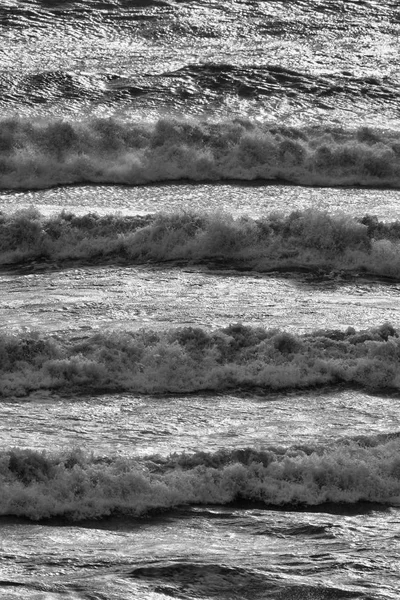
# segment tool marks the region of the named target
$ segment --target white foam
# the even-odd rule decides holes
[[[86,182],[138,185],[151,182],[186,179],[195,181],[277,179],[299,184],[324,186],[353,185],[399,187],[399,150],[395,131],[365,133],[363,129],[356,131],[341,131],[330,128],[287,128],[237,119],[215,122],[161,118],[157,121],[123,123],[113,119],[93,119],[82,122],[72,122],[52,120],[22,120],[14,118],[2,122],[0,130],[0,188],[42,189],[50,186]]]
[[[225,504],[239,499],[262,502],[266,505],[305,505],[314,506],[325,503],[353,503],[363,501],[398,505],[400,497],[399,440],[395,435],[390,439],[350,441],[327,447],[278,449],[221,451],[214,454],[174,455],[165,461],[153,456],[142,462],[133,459],[109,458],[99,459],[76,450],[56,455],[16,449],[0,453],[0,477],[2,492],[0,503],[0,514],[29,517],[34,520],[59,516],[75,519],[99,518],[114,514],[139,516],[153,509],[164,509],[185,504]]]
[[[398,359],[400,343],[397,333],[390,324],[357,333],[352,327],[344,332],[322,331],[299,336],[280,331],[249,327],[238,324],[213,332],[187,327],[158,332],[147,330],[132,332],[109,332],[93,335],[81,341],[73,342],[67,339],[43,337],[37,334],[2,335],[0,339],[1,372],[0,393],[4,397],[17,395],[22,396],[39,389],[68,392],[110,392],[122,390],[143,393],[189,393],[203,390],[224,391],[232,389],[252,389],[277,390],[303,388],[324,384],[358,385],[368,389],[400,389],[400,368]]]

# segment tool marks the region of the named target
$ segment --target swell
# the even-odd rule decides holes
[[[98,215],[94,213],[80,216],[65,212],[46,218],[32,207],[8,214],[0,212],[0,266],[28,270],[52,267],[63,268],[75,263],[94,264],[134,264],[171,262],[175,265],[184,263],[231,267],[262,272],[308,270],[323,274],[358,274],[387,277],[394,281],[400,278],[400,222],[383,223],[370,214],[358,219],[342,214],[331,214],[313,209],[292,212],[288,215],[272,213],[259,219],[247,217],[234,218],[228,214],[187,212],[141,216]]]
[[[243,598],[266,599],[265,592],[268,589],[268,597],[283,600],[290,600],[294,598],[318,598],[318,600],[343,600],[348,599],[361,600],[360,592],[331,585],[306,583],[299,581],[295,583],[290,582],[288,577],[282,578],[276,577],[274,573],[269,573],[240,566],[228,566],[224,563],[195,561],[186,558],[182,561],[172,560],[152,561],[151,564],[134,568],[129,574],[129,578],[143,580],[153,589],[160,593],[177,598],[188,598],[186,590],[190,589],[191,597],[201,598],[205,597],[219,599],[226,597],[233,598]]]
[[[398,435],[360,440],[344,440],[330,446],[246,448],[212,453],[175,454],[163,459],[158,456],[151,456],[143,459],[112,457],[97,457],[76,449],[53,454],[16,448],[0,452],[0,479],[2,491],[0,502],[0,515],[27,517],[34,520],[56,517],[78,520],[119,515],[139,516],[153,510],[167,509],[186,504],[227,504],[240,500],[263,503],[267,506],[314,506],[328,502],[333,504],[367,502],[398,505],[400,497],[399,440]]]
[[[60,99],[112,104],[122,101],[132,101],[142,96],[172,105],[178,102],[199,102],[202,106],[206,102],[213,102],[220,97],[231,96],[247,99],[259,99],[276,96],[297,103],[313,101],[319,108],[333,109],[338,100],[357,101],[364,100],[381,102],[383,107],[398,102],[400,95],[397,81],[387,77],[355,75],[348,71],[318,75],[287,68],[277,65],[251,65],[241,66],[219,63],[190,64],[178,69],[157,74],[145,73],[138,75],[115,73],[74,72],[61,70],[32,73],[9,77],[3,74],[0,84],[0,101],[8,103],[20,102],[31,105],[51,103]]]
[[[281,36],[288,32],[306,37],[321,30],[336,30],[348,32],[349,27],[357,32],[361,22],[374,21],[376,27],[392,27],[398,23],[398,2],[388,0],[379,4],[372,0],[359,1],[351,0],[346,1],[346,17],[352,16],[350,23],[344,18],[343,3],[339,0],[292,0],[289,7],[285,0],[273,2],[273,7],[241,4],[237,7],[233,5],[216,4],[209,7],[217,20],[220,15],[239,15],[250,22],[255,17],[253,25],[255,33]],[[0,22],[3,26],[16,28],[44,26],[53,26],[55,19],[61,22],[66,19],[85,20],[90,24],[99,19],[119,26],[122,20],[133,21],[138,17],[151,19],[155,15],[159,16],[183,14],[188,7],[202,16],[204,3],[191,0],[177,4],[166,0],[72,0],[68,2],[61,0],[25,0],[18,3],[4,2],[0,8]],[[185,33],[202,34],[212,29],[212,24],[206,23],[201,27],[194,27],[188,18],[188,23],[193,26],[184,28]],[[325,19],[315,19],[315,13],[324,15]]]
[[[236,324],[209,332],[203,329],[190,327],[171,329],[163,332],[143,329],[135,332],[108,331],[81,338],[42,335],[38,333],[26,334],[2,334],[0,338],[0,394],[3,398],[28,395],[35,390],[47,390],[60,393],[110,393],[118,391],[153,394],[208,392],[222,392],[230,390],[266,392],[277,390],[301,389],[329,385],[348,387],[358,386],[368,390],[398,390],[400,386],[400,343],[398,333],[389,323],[369,330],[356,331],[352,326],[345,330],[319,330],[311,334],[295,335],[278,329],[258,328]]]
[[[0,121],[0,189],[39,189],[52,186],[86,182],[137,185],[160,181],[170,181],[184,179],[193,181],[248,180],[282,180],[298,184],[331,186],[352,185],[400,187],[400,147],[397,131],[380,131],[363,128],[354,130],[326,127],[300,128],[280,126],[244,119],[235,119],[215,122],[190,119],[161,118],[153,122],[125,122],[114,119],[95,118],[80,122],[63,120],[21,119],[17,117]]]
[[[141,13],[147,8],[156,7],[169,7],[169,2],[165,0],[87,0],[74,0],[67,2],[63,0],[24,0],[24,2],[12,3],[3,3],[0,7],[0,23],[4,28],[27,29],[42,28],[46,27],[51,28],[73,19],[78,24],[83,20],[89,25],[96,26],[96,20],[101,21],[112,16],[116,24],[124,17],[134,20],[136,12]]]
[[[170,73],[164,73],[162,77],[181,79],[183,84],[188,82],[198,85],[203,93],[208,90],[212,90],[236,92],[239,96],[264,95],[272,95],[278,92],[289,92],[289,96],[293,98],[295,94],[311,94],[316,97],[330,98],[342,93],[347,96],[357,96],[362,95],[368,98],[380,98],[384,100],[395,99],[400,95],[397,86],[387,78],[354,76],[349,71],[319,75],[287,68],[277,65],[253,65],[239,66],[228,64],[219,64],[207,63],[188,65]]]

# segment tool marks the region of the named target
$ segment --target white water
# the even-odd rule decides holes
[[[135,186],[75,186],[54,188],[46,190],[21,192],[0,190],[0,201],[2,209],[8,212],[13,212],[18,208],[28,208],[32,205],[45,215],[58,213],[62,210],[70,211],[76,214],[85,214],[92,211],[101,214],[120,212],[124,214],[142,214],[162,212],[175,212],[182,210],[206,212],[219,210],[236,216],[247,215],[256,218],[275,211],[285,214],[295,210],[303,210],[309,208],[331,212],[342,212],[355,217],[361,217],[366,214],[376,215],[379,220],[394,220],[398,218],[397,203],[399,196],[399,190],[358,188],[327,188],[278,185],[241,185],[221,183],[207,184],[172,183],[167,185]],[[211,202],[215,198],[217,202]]]
[[[3,516],[0,521],[0,600],[195,600],[399,600],[400,540],[398,441],[400,415],[398,394],[376,396],[349,389],[313,390],[306,393],[158,396],[133,394],[61,396],[40,389],[26,398],[3,398],[0,404],[0,504],[7,514],[64,514],[70,498],[76,515],[107,515],[107,493],[111,501],[176,507],[163,513],[75,522],[58,520],[35,522]],[[130,158],[108,168],[107,143],[118,141],[113,128],[85,162],[79,153],[63,161],[66,127],[50,124],[56,118],[75,125],[99,117],[153,123],[183,116],[217,122],[238,117],[281,126],[331,128],[347,132],[358,127],[385,127],[394,143],[383,152],[381,144],[361,143],[355,182],[383,183],[389,167],[398,172],[398,7],[396,2],[318,0],[202,2],[98,0],[12,0],[1,3],[0,105],[11,129],[1,130],[1,185],[48,185],[62,181],[133,181]],[[280,328],[297,334],[321,328],[376,327],[389,320],[399,330],[399,285],[359,279],[315,281],[312,277],[278,277],[190,267],[169,269],[154,266],[39,269],[28,274],[0,274],[0,333],[37,330],[42,339],[53,334],[67,345],[69,337],[81,339],[106,329],[161,329],[188,324],[208,330],[236,322]],[[367,212],[389,222],[398,219],[398,190],[223,184],[182,184],[138,186],[74,186],[37,191],[0,191],[0,210],[10,212],[33,205],[46,215],[61,211],[139,214],[185,209],[260,217],[275,210],[285,213],[310,207],[360,218]],[[267,497],[285,498],[285,493],[299,489],[306,499],[333,498],[334,505],[273,508],[255,504],[175,506],[176,502],[202,497],[224,499],[235,486],[250,489],[259,482]],[[186,154],[186,137],[178,152],[161,152],[145,175],[211,176],[218,166]],[[253,448],[252,477],[246,478],[245,464],[224,465],[230,477],[218,479],[221,472],[202,463],[190,472],[182,468],[182,452],[207,451],[206,460],[217,460],[221,448],[230,456],[244,447]],[[69,453],[77,446],[95,457],[80,469],[61,469],[59,480],[47,479],[37,466]],[[254,159],[266,163],[271,157],[255,139],[241,156],[247,163],[243,176],[276,173],[260,165],[252,171]],[[273,446],[274,464],[284,466],[280,479],[257,477],[261,448]],[[124,491],[125,471],[132,462],[153,484],[154,498],[138,475]],[[330,182],[345,182],[346,156],[341,156],[339,171],[330,173]],[[386,506],[358,502],[351,506],[338,503],[337,499],[380,499]],[[235,178],[243,164],[234,160],[221,173]],[[46,132],[30,135],[40,119]],[[19,129],[21,116],[27,120],[26,132]],[[303,182],[314,182],[313,167]],[[15,494],[7,512],[8,490]],[[79,139],[84,146],[91,127]],[[156,474],[165,466],[165,478]],[[306,148],[313,157],[315,145]]]
[[[103,598],[112,599],[186,597],[198,596],[276,598],[283,588],[288,598],[306,597],[327,598],[329,588],[336,598],[369,589],[374,598],[395,598],[398,568],[397,538],[399,529],[398,509],[370,509],[364,514],[335,514],[207,506],[150,518],[107,520],[87,526],[34,525],[2,520],[2,578],[9,583],[0,590],[0,598]],[[280,277],[193,268],[140,267],[100,267],[51,270],[24,275],[1,274],[0,314],[3,331],[24,330],[83,336],[108,329],[164,328],[172,325],[193,325],[208,329],[239,321],[298,332],[324,328],[367,328],[388,320],[398,325],[398,286],[363,280],[318,282],[302,277]],[[0,433],[2,448],[18,447],[57,453],[77,446],[98,456],[140,457],[199,451],[304,444],[336,444],[336,440],[398,431],[400,415],[397,396],[378,397],[355,391],[321,390],[317,392],[250,396],[143,397],[126,394],[92,397],[60,397],[40,391],[23,400],[11,399],[1,404]],[[280,206],[286,190],[291,211],[295,200],[304,208],[317,196],[326,209],[333,198],[342,200],[341,208],[358,215],[371,205],[372,192],[319,190],[271,187],[201,186],[190,189],[200,207],[206,207],[210,193],[224,191],[236,214],[261,214],[264,204]],[[140,189],[108,188],[108,203],[113,189],[117,196],[112,208],[130,212],[156,210],[157,198],[173,197],[185,206],[184,186],[155,187],[152,206],[148,190],[142,189],[143,205],[139,197]],[[53,212],[69,197],[66,207],[74,210],[82,193],[81,213],[90,202],[101,212],[111,212],[97,188],[69,188],[36,193],[39,208]],[[396,218],[392,192],[376,191],[378,213],[381,218]],[[127,208],[131,195],[138,197],[137,203]]]
[[[71,398],[40,392],[31,395],[28,401],[15,399],[1,404],[0,411],[1,420],[0,433],[5,447],[23,447],[39,450],[60,450],[77,446],[101,456],[144,456],[154,454],[168,455],[172,452],[216,451],[223,448],[230,450],[243,447],[287,446],[293,444],[331,443],[338,439],[360,435],[368,436],[397,431],[399,427],[399,400],[394,396],[378,397],[358,391],[336,391],[327,389],[309,393],[267,394],[263,396],[238,396],[227,394],[213,396],[145,397],[123,394],[76,398]]]
[[[337,280],[318,283],[304,277],[286,278],[231,271],[209,271],[192,268],[178,269],[167,269],[163,267],[80,267],[80,268],[16,276],[8,274],[0,275],[2,290],[0,301],[0,331],[23,331],[76,332],[83,335],[106,329],[169,328],[173,326],[200,326],[204,328],[216,328],[239,322],[248,325],[259,325],[269,328],[278,328],[295,332],[308,332],[321,328],[344,329],[350,326],[359,329],[378,326],[387,321],[394,323],[400,322],[400,284],[387,285],[360,278],[354,283]]]

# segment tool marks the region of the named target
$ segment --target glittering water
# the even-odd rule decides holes
[[[193,599],[396,599],[399,586],[399,423],[398,322],[399,271],[397,209],[399,182],[399,11],[397,2],[351,1],[214,2],[58,0],[8,0],[0,6],[0,260],[0,571],[0,598]],[[130,215],[164,214],[155,222],[142,220],[137,233],[116,230],[115,220],[94,235],[95,221],[87,213]],[[254,262],[255,242],[238,251],[258,225],[269,231],[269,262],[280,256],[274,268]],[[150,254],[134,255],[126,239],[147,239]],[[214,214],[204,232],[198,223]],[[208,255],[204,239],[216,247]],[[122,241],[115,251],[113,237]]]

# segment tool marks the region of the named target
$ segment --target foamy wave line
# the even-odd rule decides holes
[[[40,189],[51,186],[85,182],[138,185],[152,182],[185,179],[196,181],[279,179],[298,184],[334,186],[341,185],[400,186],[400,145],[397,131],[381,132],[364,128],[354,131],[322,127],[306,128],[292,128],[242,119],[215,122],[164,117],[154,122],[121,122],[115,119],[93,118],[85,121],[49,120],[11,118],[0,122],[0,188]]]
[[[36,520],[53,517],[63,517],[76,520],[106,517],[110,515],[142,515],[153,509],[166,509],[185,504],[225,504],[239,500],[263,502],[267,505],[317,505],[325,503],[353,503],[364,501],[399,505],[400,499],[399,439],[396,435],[385,439],[349,441],[331,447],[244,449],[187,455],[173,455],[166,459],[152,457],[142,460],[109,457],[101,458],[75,450],[56,454],[20,449],[7,450],[0,453],[0,514],[26,517]]]
[[[61,265],[66,261],[87,261],[99,264],[113,260],[126,264],[171,261],[212,264],[216,262],[264,272],[279,269],[302,268],[358,272],[400,278],[400,222],[382,223],[372,216],[355,219],[343,214],[331,215],[326,212],[310,209],[285,215],[273,213],[257,220],[246,217],[235,219],[227,214],[204,214],[189,212],[130,217],[91,214],[78,216],[65,212],[47,219],[33,208],[0,215],[0,264],[22,264],[30,261],[51,262]]]
[[[211,332],[191,327],[173,329],[161,332],[142,330],[134,332],[109,332],[96,334],[80,340],[45,336],[38,334],[0,335],[0,396],[26,396],[33,391],[42,389],[76,393],[128,391],[139,393],[183,393],[248,389],[274,390],[303,388],[328,384],[357,385],[369,389],[400,389],[400,338],[390,323],[374,329],[356,332],[351,326],[345,331],[325,330],[303,335],[295,335],[275,329],[271,330],[237,324]]]

